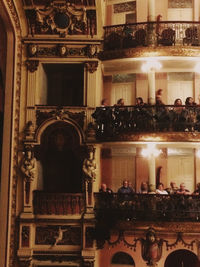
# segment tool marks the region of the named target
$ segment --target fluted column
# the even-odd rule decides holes
[[[149,175],[149,186],[150,192],[156,191],[155,190],[156,176],[155,167],[156,163],[155,162],[155,158],[152,154],[151,157],[148,158]]]
[[[155,21],[155,0],[148,0],[148,21]]]
[[[155,90],[156,92],[155,85],[155,72],[154,70],[150,70],[152,71],[148,72],[148,103],[152,105],[154,105],[156,101],[155,100]]]

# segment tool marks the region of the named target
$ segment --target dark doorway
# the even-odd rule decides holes
[[[118,252],[114,254],[111,261],[113,267],[116,263],[117,267],[119,265],[127,265],[125,266],[129,265],[133,267],[135,267],[135,263],[133,259],[128,253],[122,252]]]
[[[84,79],[84,64],[43,64],[46,73],[47,79],[47,105],[68,106],[83,106]]]
[[[165,263],[164,267],[199,267],[200,265],[199,261],[196,255],[190,251],[188,250],[180,249],[182,250],[177,250],[169,254],[165,262]]]
[[[44,191],[48,192],[59,193],[78,193],[82,192],[82,165],[80,157],[80,152],[79,137],[75,129],[70,124],[59,122],[48,127],[42,137],[42,142],[40,155],[41,159],[42,166],[43,180],[43,187]]]

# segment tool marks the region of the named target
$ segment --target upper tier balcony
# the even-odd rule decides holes
[[[104,27],[104,42],[103,51],[99,55],[100,60],[107,60],[111,59],[149,56],[148,53],[154,53],[154,56],[166,56],[171,55],[178,56],[187,55],[188,48],[190,48],[190,55],[197,56],[198,47],[200,43],[200,22],[193,22],[183,21],[179,22],[175,21],[164,21],[160,22],[148,22],[125,24],[109,26]]]
[[[146,105],[144,106],[125,106],[97,107],[95,112],[92,115],[96,123],[96,138],[100,141],[173,141],[199,141],[200,137],[200,105],[189,106],[155,105]]]

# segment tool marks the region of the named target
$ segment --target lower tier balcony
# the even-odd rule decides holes
[[[97,222],[101,224],[101,223],[114,226],[117,222],[122,221],[143,221],[160,222],[158,221],[181,222],[188,221],[192,222],[196,222],[200,221],[200,200],[199,196],[187,195],[168,195],[146,194],[131,194],[133,195],[123,194],[121,195],[114,193],[110,195],[99,193],[95,193],[95,209]]]
[[[146,105],[141,107],[135,106],[125,106],[97,107],[95,112],[92,115],[96,124],[96,138],[101,141],[106,141],[145,140],[145,134],[148,135],[148,138],[157,136],[162,141],[170,141],[183,140],[198,141],[200,136],[199,134],[200,130],[200,106],[197,105],[193,106],[183,106],[161,105]]]

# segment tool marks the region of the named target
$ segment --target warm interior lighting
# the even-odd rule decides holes
[[[157,71],[161,69],[162,65],[160,62],[155,59],[148,59],[150,60],[146,61],[147,62],[143,64],[141,68],[143,72],[146,72]]]
[[[152,157],[150,156],[158,157],[161,153],[162,151],[159,149],[157,149],[154,143],[151,143],[147,145],[147,148],[142,149],[141,154],[143,155],[141,156],[148,157]]]
[[[199,148],[196,152],[196,156],[200,158],[200,150]]]
[[[200,74],[200,62],[198,62],[195,67],[194,70],[195,72]]]

